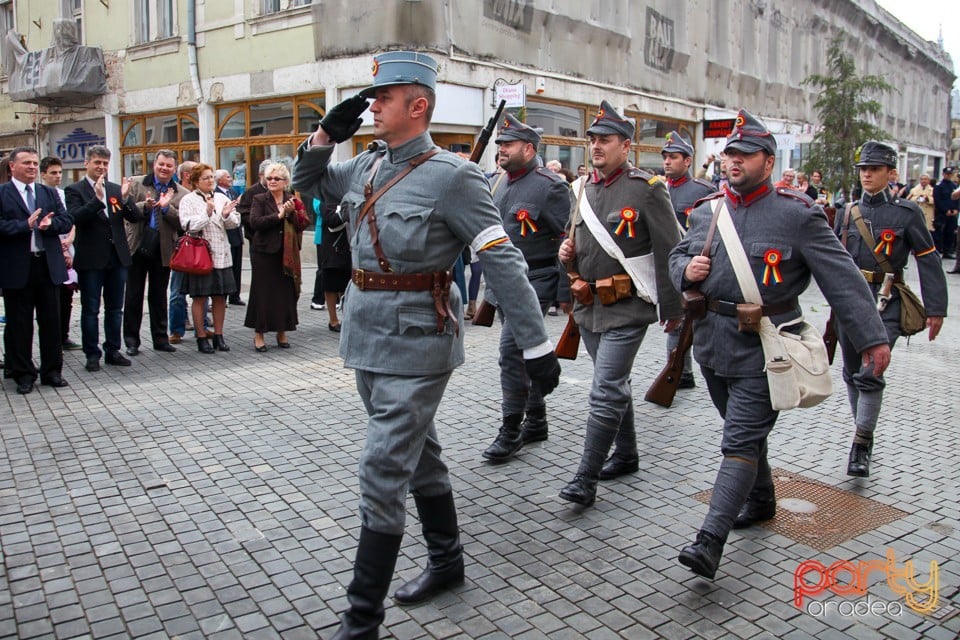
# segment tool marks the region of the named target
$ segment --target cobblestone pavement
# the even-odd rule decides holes
[[[468,362],[454,374],[436,420],[453,480],[468,561],[466,585],[416,609],[388,605],[384,631],[397,639],[438,638],[956,638],[960,632],[960,507],[956,453],[960,448],[952,386],[957,383],[960,277],[949,276],[954,304],[942,337],[932,344],[918,336],[895,349],[871,479],[849,479],[844,470],[852,429],[837,362],[832,370],[839,393],[817,408],[783,413],[771,438],[771,465],[904,510],[907,516],[822,552],[760,527],[732,533],[716,581],[704,581],[677,563],[677,551],[695,535],[707,507],[693,496],[711,487],[719,462],[720,421],[701,382],[667,410],[644,403],[641,395],[665,359],[663,335],[651,331],[637,359],[634,378],[642,471],[623,480],[603,483],[595,506],[581,513],[556,497],[578,463],[592,366],[585,353],[565,366],[561,385],[549,399],[550,440],[526,447],[514,461],[494,467],[480,458],[500,424],[496,329],[466,328]],[[185,341],[174,355],[145,351],[128,367],[86,373],[81,352],[67,352],[64,374],[70,387],[18,396],[8,380],[0,397],[0,638],[328,638],[343,607],[358,533],[356,468],[366,419],[350,373],[337,357],[337,334],[328,331],[326,313],[309,309],[309,293],[300,300],[301,329],[289,335],[293,349],[254,353],[251,332],[242,327],[244,308],[229,308],[225,336],[233,351],[205,356]],[[802,561],[882,560],[893,549],[898,569],[909,559],[922,582],[937,561],[939,609],[928,617],[913,612],[877,571],[869,575],[865,595],[820,594],[794,605],[794,572]],[[417,575],[426,558],[418,523],[411,515],[393,587]],[[815,287],[802,298],[808,316],[822,327],[826,311]],[[564,318],[549,317],[549,330],[558,337]],[[873,606],[868,614],[852,610],[857,602]],[[841,584],[852,582],[852,573],[839,571]],[[312,291],[312,274],[305,274],[304,292]]]

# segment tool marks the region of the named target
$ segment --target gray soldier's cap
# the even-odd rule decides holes
[[[599,110],[593,122],[586,132],[587,134],[600,135],[604,135],[617,134],[631,140],[634,138],[635,126],[633,122],[620,116],[615,110],[606,100],[601,101]]]
[[[761,121],[744,109],[740,109],[736,119],[734,128],[726,143],[724,151],[736,150],[749,154],[764,150],[771,155],[776,155],[777,144],[774,137]]]
[[[694,151],[693,146],[676,131],[671,131],[666,137],[661,153],[680,153],[692,158]]]
[[[856,151],[855,158],[856,167],[869,166],[887,166],[896,168],[898,164],[898,156],[896,150],[889,145],[876,141],[872,140],[866,142]]]
[[[506,114],[498,136],[495,141],[495,144],[517,140],[531,143],[535,148],[539,145],[541,138],[542,130],[533,128],[519,121],[512,114]]]
[[[373,98],[377,89],[383,87],[406,84],[418,84],[435,91],[438,64],[435,59],[426,54],[413,51],[390,51],[375,55],[372,69],[373,81],[372,85],[360,91],[360,95],[366,98]]]

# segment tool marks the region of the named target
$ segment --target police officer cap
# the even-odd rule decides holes
[[[542,130],[531,127],[519,121],[512,115],[508,113],[505,117],[494,144],[519,140],[531,143],[535,149],[539,145],[541,138]]]
[[[607,101],[603,100],[595,119],[586,133],[596,135],[604,135],[617,134],[631,140],[634,138],[635,126],[632,120],[621,117],[611,105]]]
[[[943,174],[946,174],[951,175],[956,171],[955,167],[950,166],[943,168]]]
[[[362,90],[359,94],[366,98],[373,98],[378,88],[395,85],[416,84],[435,90],[437,70],[438,66],[436,60],[427,54],[413,51],[390,51],[375,55],[372,69],[373,85]]]
[[[776,155],[776,141],[774,137],[761,121],[744,109],[740,109],[736,119],[734,128],[726,143],[724,151],[736,150],[749,154],[764,150],[771,155]]]
[[[896,168],[898,164],[898,159],[897,152],[889,145],[876,141],[871,140],[863,144],[857,151],[855,158],[857,167],[868,166],[881,166],[883,165]]]
[[[680,153],[689,157],[693,157],[694,149],[692,144],[685,139],[676,131],[671,131],[666,137],[664,146],[661,151],[663,153]]]

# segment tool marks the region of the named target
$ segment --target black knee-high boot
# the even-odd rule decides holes
[[[439,496],[427,497],[415,495],[415,500],[428,550],[428,563],[424,571],[416,578],[400,587],[394,594],[394,599],[398,604],[407,605],[423,602],[443,591],[464,584],[464,562],[454,501],[452,493],[448,492]]]
[[[574,478],[559,494],[562,499],[580,504],[584,506],[590,506],[595,502],[597,485],[602,467],[617,434],[618,424],[607,424],[592,416],[588,416],[587,423],[584,450],[577,473]]]
[[[389,589],[402,539],[401,535],[380,533],[363,527],[361,530],[354,567],[354,576],[346,591],[350,607],[341,617],[341,625],[331,640],[377,640],[379,628],[385,614],[383,603]]]

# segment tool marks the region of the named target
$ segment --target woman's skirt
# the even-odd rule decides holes
[[[215,269],[209,274],[204,276],[185,274],[180,292],[194,297],[219,296],[231,295],[238,292],[233,273],[232,267],[220,269]]]

